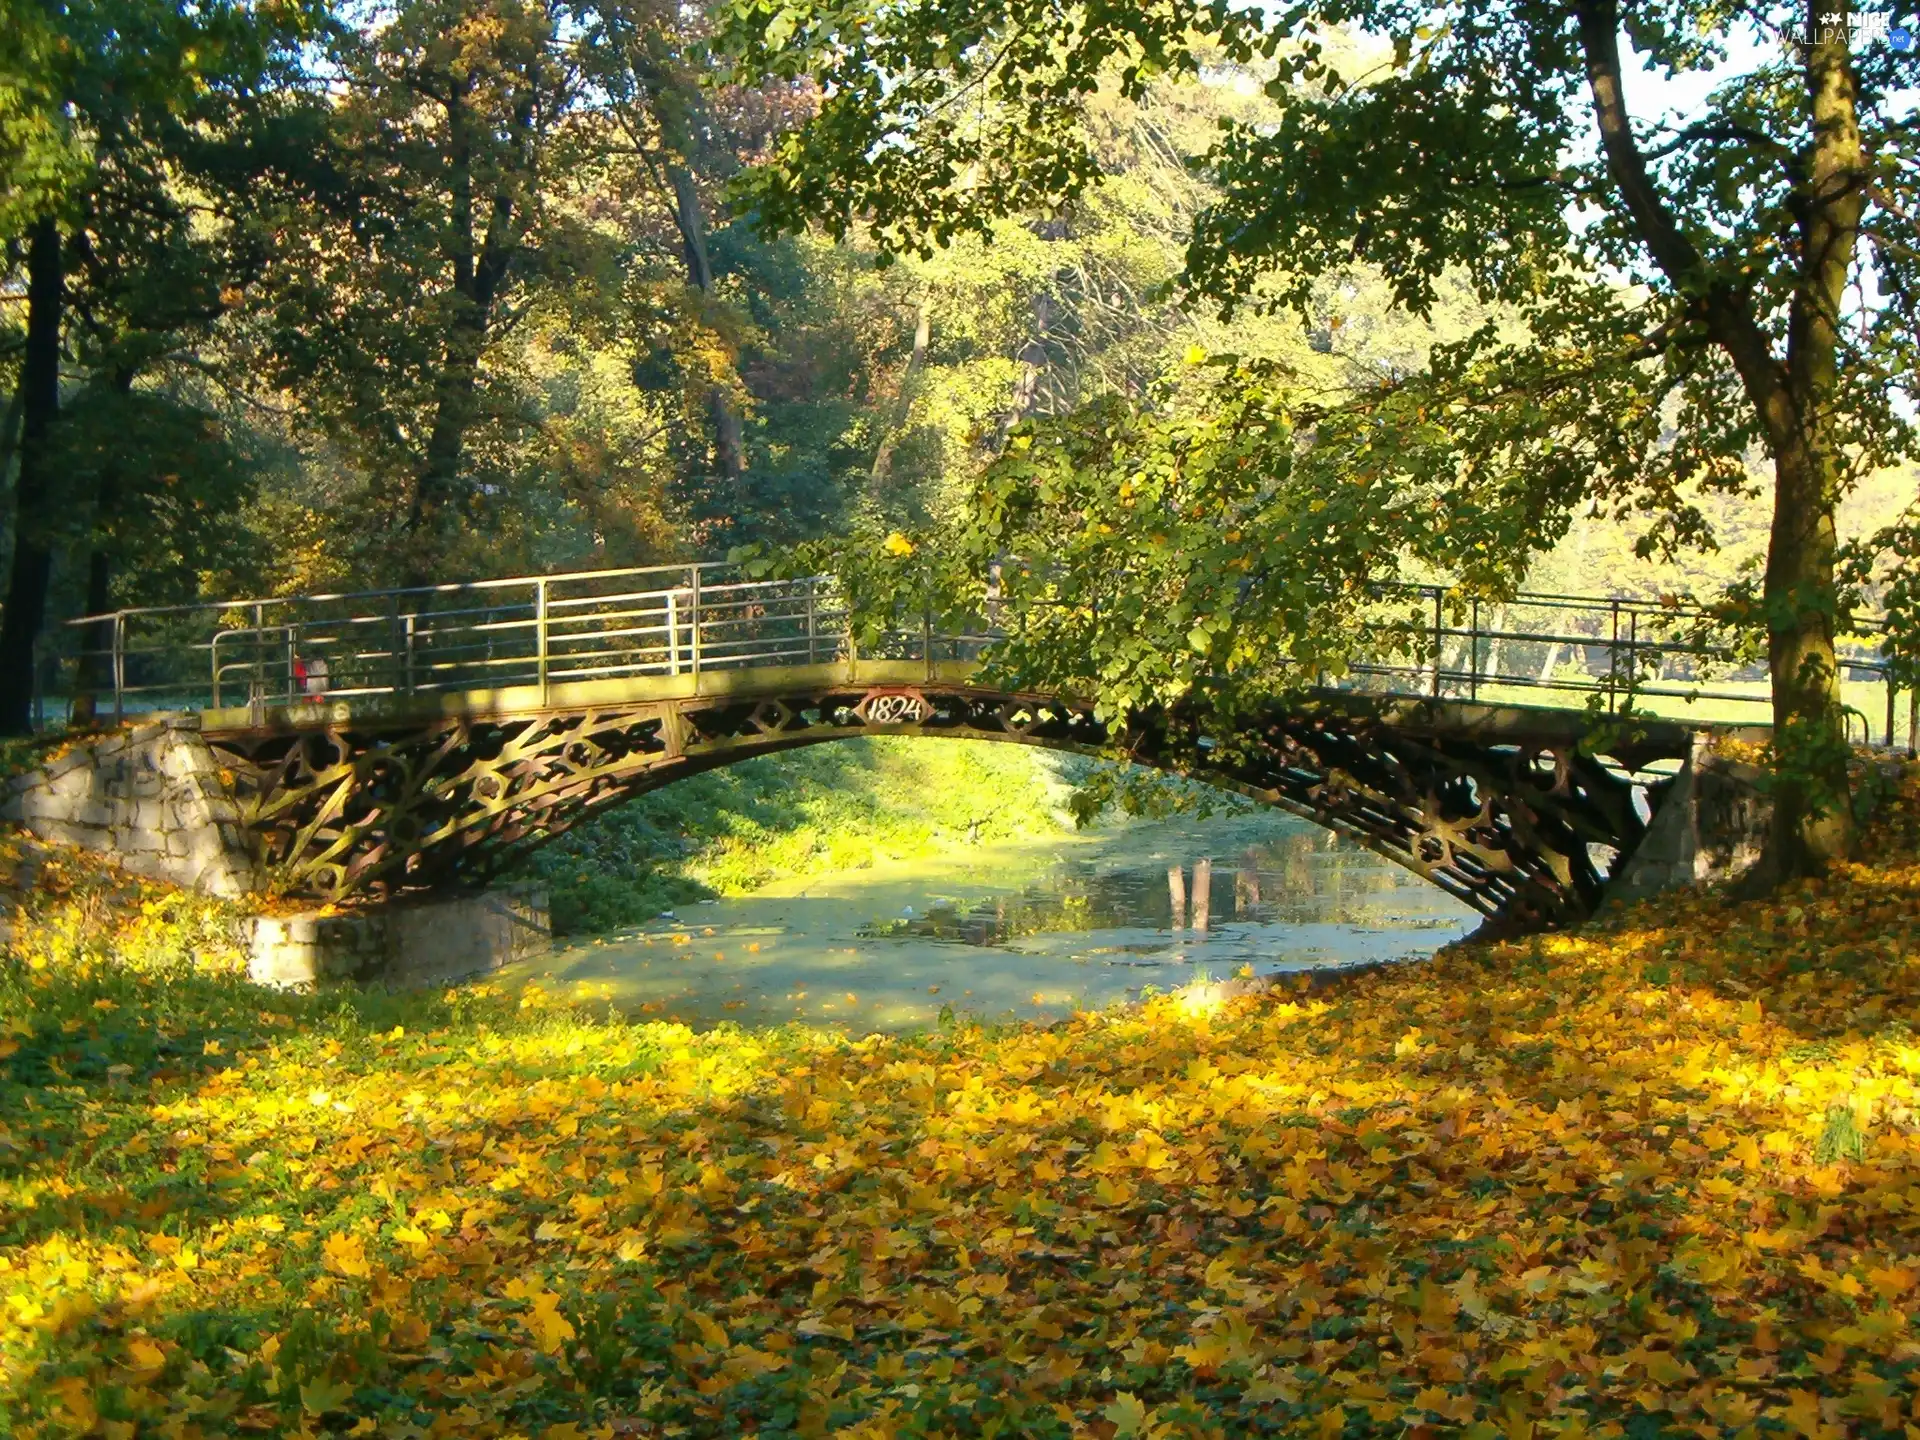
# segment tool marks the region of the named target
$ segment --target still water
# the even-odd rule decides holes
[[[768,886],[749,896],[690,905],[636,930],[589,939],[495,977],[509,985],[536,982],[561,994],[606,999],[623,1011],[707,1026],[724,1020],[759,1026],[795,1021],[858,1032],[929,1027],[945,1008],[986,1019],[1053,1018],[1202,979],[1419,957],[1471,930],[1479,917],[1446,894],[1347,840],[1274,811],[1198,820],[1135,822],[1042,841],[960,847],[942,856]]]

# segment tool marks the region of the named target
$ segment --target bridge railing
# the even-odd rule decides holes
[[[54,713],[108,712],[117,719],[148,711],[278,707],[311,701],[465,693],[627,678],[693,676],[735,668],[830,663],[851,656],[847,601],[832,576],[757,580],[724,563],[588,571],[457,584],[127,609],[72,622],[77,640],[47,698]],[[1525,592],[1500,605],[1456,596],[1440,586],[1383,586],[1365,626],[1372,642],[1343,675],[1318,677],[1336,687],[1490,702],[1635,705],[1708,721],[1764,724],[1770,714],[1765,662],[1700,638],[1698,608],[1639,599]],[[1857,739],[1912,745],[1917,728],[1913,694],[1900,706],[1888,662],[1868,627],[1844,644],[1841,681]],[[888,633],[860,648],[864,657],[933,661],[978,659],[997,638],[988,618],[956,629],[925,614],[896,616]]]
[[[1460,700],[1513,703],[1572,702],[1614,713],[1630,702],[1638,709],[1716,723],[1764,725],[1771,721],[1771,690],[1766,657],[1703,637],[1710,614],[1700,606],[1656,599],[1526,592],[1499,603],[1457,596],[1444,587],[1406,584],[1380,587],[1375,633],[1384,640],[1376,656],[1356,663],[1331,685]],[[1837,643],[1842,696],[1852,737],[1861,742],[1912,747],[1920,716],[1920,696],[1908,692],[1904,711],[1881,640],[1882,622],[1869,618],[1854,621],[1867,635],[1847,636]]]
[[[310,700],[426,695],[632,677],[690,675],[745,666],[829,662],[844,652],[848,619],[836,589],[823,577],[774,581],[749,579],[730,566],[692,565],[583,572],[462,584],[129,609],[75,621],[84,641],[66,662],[68,695],[91,695],[97,712],[109,704],[116,719],[147,711],[279,706]]]

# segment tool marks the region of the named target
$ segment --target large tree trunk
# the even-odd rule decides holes
[[[1776,460],[1775,501],[1763,587],[1768,623],[1776,770],[1772,827],[1758,879],[1769,882],[1819,871],[1850,848],[1851,824],[1847,768],[1849,751],[1845,735],[1834,643],[1835,491],[1832,460],[1813,445],[1790,442]]]
[[[524,219],[504,176],[491,198],[483,231],[476,216],[474,119],[459,93],[448,99],[450,220],[447,256],[453,269],[452,303],[435,390],[434,413],[408,519],[408,584],[422,585],[446,578],[437,572],[471,493],[465,473],[465,441],[478,415],[479,369],[490,337],[494,307],[508,276]],[[533,123],[530,101],[514,114],[514,124],[523,137]]]
[[[0,621],[0,734],[25,734],[31,730],[36,643],[44,624],[52,558],[50,531],[55,498],[49,442],[59,403],[59,358],[63,297],[62,239],[56,222],[49,218],[38,221],[31,232],[28,262],[28,322],[20,388],[22,415],[19,470],[15,490],[14,551],[4,619]]]
[[[1842,460],[1833,420],[1840,349],[1841,310],[1865,206],[1865,162],[1857,123],[1855,86],[1845,23],[1809,14],[1814,41],[1806,50],[1806,98],[1813,135],[1813,152],[1799,217],[1801,274],[1790,305],[1784,398],[1765,417],[1775,462],[1775,501],[1764,584],[1773,693],[1776,790],[1771,833],[1758,878],[1771,881],[1819,872],[1850,849],[1852,834],[1847,745],[1834,646],[1836,527]]]
[[[669,164],[667,169],[674,200],[674,218],[681,235],[689,282],[704,294],[712,294],[714,278],[706,242],[705,222],[694,177],[685,165]],[[737,494],[745,467],[743,426],[725,387],[716,383],[708,388],[707,403],[713,432],[715,469],[730,498]]]
[[[486,335],[486,315],[476,304],[476,239],[474,231],[473,142],[465,101],[455,92],[446,101],[448,124],[448,175],[450,206],[447,257],[454,270],[450,312],[434,394],[434,413],[407,520],[407,584],[424,585],[446,577],[437,574],[448,520],[457,513],[465,437],[473,416],[479,362]]]
[[[112,609],[113,553],[124,540],[119,528],[121,499],[125,489],[118,457],[112,457],[103,470],[95,499],[83,614],[104,616]],[[109,618],[90,625],[77,676],[74,723],[92,722],[98,695],[112,688],[114,624]],[[130,394],[135,377],[131,369],[119,369],[112,375],[113,390],[122,397]]]
[[[476,414],[479,366],[486,340],[487,318],[468,293],[458,297],[459,310],[448,327],[440,374],[436,382],[434,416],[409,515],[408,584],[421,585],[448,578],[437,573],[451,526],[459,518],[465,497],[463,485],[464,442]]]
[[[875,492],[883,488],[889,478],[894,454],[900,434],[911,412],[911,384],[923,367],[930,344],[931,311],[930,296],[923,292],[918,302],[912,349],[900,383],[898,395],[872,466],[871,478]]]
[[[1864,214],[1866,169],[1859,133],[1845,7],[1809,0],[1807,17],[1812,40],[1805,48],[1806,102],[1813,136],[1806,176],[1794,189],[1799,251],[1784,363],[1758,319],[1744,278],[1715,272],[1666,206],[1636,139],[1625,105],[1618,41],[1620,21],[1616,0],[1576,0],[1575,9],[1603,150],[1631,220],[1652,257],[1681,293],[1691,296],[1710,333],[1730,360],[1763,427],[1775,465],[1774,511],[1764,586],[1773,700],[1776,791],[1770,840],[1751,879],[1753,889],[1820,871],[1850,848],[1852,833],[1846,742],[1833,640],[1836,616],[1834,512],[1843,462],[1833,423],[1840,347],[1841,308]]]

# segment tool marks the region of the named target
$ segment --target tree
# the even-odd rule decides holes
[[[563,7],[534,0],[410,0],[363,27],[342,27],[332,41],[338,93],[310,163],[288,167],[285,230],[271,283],[275,298],[266,347],[275,358],[275,380],[296,393],[315,422],[372,484],[360,523],[392,537],[398,572],[411,584],[439,580],[476,521],[477,509],[504,482],[487,447],[524,423],[511,377],[500,373],[501,347],[540,296],[544,280],[568,267],[567,238],[550,204],[559,146],[578,97],[576,69],[558,39]]]
[[[710,243],[709,207],[701,179],[726,179],[736,160],[700,84],[715,73],[705,45],[705,14],[694,8],[631,0],[597,0],[583,9],[580,52],[595,89],[604,146],[625,191],[650,190],[672,220],[686,282],[710,316],[721,307]],[[711,375],[702,389],[711,433],[715,508],[724,513],[738,506],[746,454],[736,375]]]
[[[1423,316],[1455,274],[1503,316],[1461,343],[1436,346],[1424,368],[1334,397],[1304,395],[1271,366],[1224,365],[1214,414],[1243,416],[1243,428],[1168,430],[1149,414],[1105,426],[1146,425],[1178,503],[1194,473],[1224,459],[1262,483],[1208,499],[1240,506],[1183,555],[1130,569],[1167,531],[1159,511],[1076,479],[1074,454],[1094,433],[1034,441],[1068,459],[1047,472],[1053,529],[1096,514],[1120,549],[1105,584],[1143,606],[1176,603],[1317,657],[1377,581],[1422,561],[1492,595],[1509,589],[1583,506],[1649,514],[1649,553],[1701,538],[1700,491],[1745,485],[1744,453],[1758,447],[1771,465],[1772,527],[1754,621],[1765,629],[1774,685],[1775,818],[1765,869],[1777,877],[1816,871],[1849,847],[1850,810],[1833,638],[1846,621],[1836,580],[1835,504],[1857,474],[1913,453],[1920,268],[1912,221],[1920,202],[1920,130],[1901,97],[1903,55],[1876,21],[1840,3],[1727,10],[1702,3],[1310,0],[1273,15],[1184,0],[1122,6],[930,0],[896,4],[736,0],[724,35],[747,77],[813,75],[827,98],[742,190],[765,226],[867,227],[885,246],[919,252],[1020,209],[1059,210],[1099,178],[1081,116],[1104,77],[1137,96],[1160,74],[1236,71],[1261,83],[1280,111],[1270,124],[1228,126],[1203,158],[1222,195],[1194,225],[1184,279],[1193,303],[1289,310],[1309,324],[1324,280],[1365,269],[1383,276],[1401,307]],[[1187,657],[1162,657],[1161,693],[1205,688],[1274,656],[1239,656],[1203,628]],[[1629,86],[1642,70],[1714,82],[1696,115],[1631,114]],[[1121,698],[1142,688],[1125,654],[1093,652],[1082,677]],[[1110,480],[1123,455],[1080,456]],[[1033,485],[998,526],[1043,503]],[[1034,597],[1053,583],[1035,567]]]
[[[110,270],[121,257],[97,252],[91,227],[118,158],[139,157],[118,173],[144,172],[141,203],[120,218],[144,215],[161,229],[177,223],[159,177],[177,173],[187,152],[231,123],[309,30],[312,16],[302,5],[257,9],[237,2],[190,7],[120,2],[9,6],[7,38],[0,46],[0,220],[24,239],[27,317],[19,380],[21,422],[14,495],[13,550],[4,619],[0,621],[0,733],[20,733],[30,726],[36,650],[44,627],[57,533],[70,513],[61,493],[56,428],[61,400],[61,369],[76,267],[93,257]]]

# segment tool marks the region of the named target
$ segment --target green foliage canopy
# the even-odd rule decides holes
[[[1210,411],[1264,417],[1219,436],[1220,453],[1263,475],[1259,522],[1239,568],[1215,559],[1239,512],[1181,515],[1215,522],[1164,566],[1168,513],[1087,476],[1039,485],[1024,506],[1059,507],[1052,534],[1092,519],[1107,551],[1106,586],[1129,591],[1137,614],[1217,615],[1309,663],[1320,660],[1321,637],[1351,631],[1365,576],[1433,567],[1472,590],[1509,591],[1583,506],[1649,515],[1648,554],[1706,539],[1698,495],[1747,483],[1746,454],[1760,450],[1774,466],[1774,522],[1757,616],[1767,632],[1781,776],[1773,857],[1786,870],[1814,868],[1846,845],[1844,756],[1833,642],[1842,618],[1834,508],[1863,473],[1913,455],[1920,265],[1910,234],[1920,195],[1920,152],[1903,53],[1824,6],[1755,6],[1737,16],[1695,0],[1577,0],[1572,6],[1509,0],[1313,0],[1267,15],[1180,0],[1146,6],[735,0],[724,36],[748,76],[813,74],[827,99],[742,191],[766,226],[868,224],[882,246],[919,252],[1013,212],[1061,213],[1099,176],[1081,117],[1104,76],[1136,94],[1160,73],[1251,78],[1279,111],[1252,123],[1229,121],[1200,160],[1220,194],[1194,224],[1182,284],[1195,306],[1291,312],[1312,326],[1325,278],[1365,270],[1383,277],[1400,307],[1423,317],[1454,275],[1502,315],[1461,342],[1434,346],[1427,366],[1334,396],[1309,393],[1275,366],[1230,367]],[[1065,632],[1049,659],[1120,704],[1142,688],[1118,633],[1106,648]],[[1634,116],[1628,102],[1633,70],[1704,79],[1712,88],[1696,116]],[[1165,446],[1110,461],[1111,415],[1063,421],[1109,483],[1131,465],[1154,472]],[[1197,645],[1209,669],[1170,679],[1175,689],[1208,681],[1220,657]],[[979,520],[1005,526],[991,489]]]

